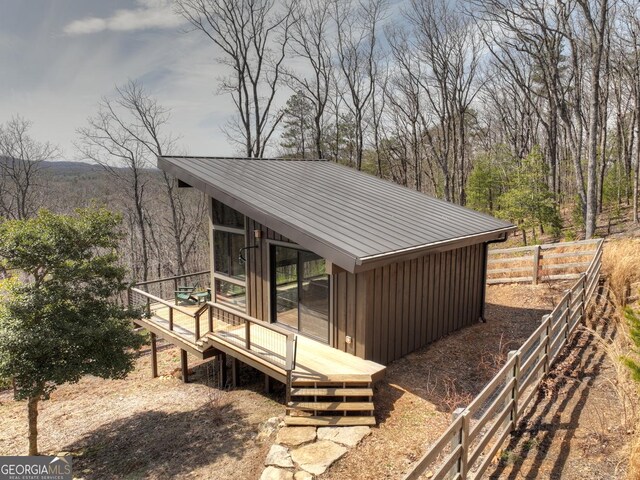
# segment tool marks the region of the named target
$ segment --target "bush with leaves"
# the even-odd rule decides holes
[[[14,379],[17,400],[27,400],[29,425],[29,455],[37,455],[37,418],[39,401],[46,399],[60,384],[77,382],[86,374],[107,378],[123,378],[133,369],[136,351],[143,343],[143,337],[131,329],[132,314],[113,301],[126,288],[124,268],[120,266],[117,249],[121,238],[119,217],[105,209],[81,209],[73,216],[57,215],[43,210],[31,219],[6,221],[0,225],[0,262],[13,276],[0,282],[0,295],[3,299],[0,309],[0,377]]]

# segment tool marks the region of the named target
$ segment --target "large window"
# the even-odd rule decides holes
[[[223,203],[214,200],[213,205],[213,223],[216,225],[244,229],[244,215]]]
[[[244,216],[239,212],[220,202],[213,200],[213,270],[215,301],[246,312],[246,267],[241,258],[245,244]]]
[[[215,272],[240,280],[244,281],[246,278],[245,266],[240,259],[241,250],[245,247],[245,238],[244,234],[236,233],[214,229],[214,264]]]
[[[329,278],[325,271],[326,263],[324,259],[309,251],[278,245],[272,245],[271,250],[272,314],[274,321],[297,330],[306,335],[328,343],[329,339]]]

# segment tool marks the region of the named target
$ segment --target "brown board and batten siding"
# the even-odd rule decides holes
[[[476,244],[456,249],[427,255],[415,259],[397,262],[356,274],[343,272],[332,275],[334,347],[362,358],[386,364],[465,326],[478,322],[483,313],[484,269],[485,244]],[[351,336],[351,342],[347,343],[346,338]]]
[[[484,266],[485,244],[476,244],[456,249],[425,255],[416,259],[396,262],[355,274],[343,271],[331,275],[331,308],[330,312],[331,346],[365,359],[387,364],[454,331],[477,322],[483,312]],[[287,238],[247,217],[245,223],[247,246],[255,245],[259,248],[247,250],[247,313],[260,320],[271,321],[270,304],[269,247],[271,241],[291,243]],[[260,239],[256,239],[254,233],[257,229],[261,231]]]
[[[439,200],[349,168],[323,161],[205,157],[158,157],[158,167],[245,216],[245,243],[247,257],[246,276],[247,312],[250,316],[271,322],[270,256],[269,245],[287,241],[326,259],[330,280],[329,311],[330,345],[360,357],[386,364],[467,325],[477,322],[483,312],[487,243],[505,240],[513,225],[463,207]]]

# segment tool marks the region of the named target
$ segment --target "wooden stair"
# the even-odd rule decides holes
[[[363,379],[359,378],[358,381],[325,381],[293,380],[290,392],[290,400],[286,408],[287,415],[284,420],[286,425],[340,426],[375,425],[372,382],[367,378]]]

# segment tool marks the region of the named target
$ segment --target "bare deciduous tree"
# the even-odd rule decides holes
[[[413,28],[418,59],[423,66],[423,75],[417,78],[424,94],[427,108],[422,112],[423,132],[432,156],[439,167],[443,178],[443,193],[446,200],[465,203],[465,186],[468,169],[466,131],[470,107],[482,84],[479,80],[479,67],[481,39],[473,22],[445,0],[430,2],[412,0],[410,9],[406,15]]]
[[[220,81],[220,89],[232,96],[238,115],[235,122],[230,123],[227,135],[231,141],[243,145],[247,157],[262,157],[275,129],[281,120],[283,113],[275,108],[274,102],[280,81],[292,26],[296,19],[292,2],[281,5],[274,0],[176,0],[177,11],[197,30],[203,33],[222,53],[220,61],[232,70],[231,74]]]
[[[299,12],[298,21],[294,23],[291,33],[290,48],[294,56],[303,60],[306,68],[310,70],[309,76],[296,72],[292,69],[286,70],[286,76],[292,88],[310,102],[313,107],[314,137],[315,151],[317,158],[324,158],[325,115],[334,73],[332,58],[332,52],[329,40],[331,33],[330,3],[323,0],[309,0],[308,4]]]
[[[608,24],[609,0],[576,0],[582,13],[582,28],[586,28],[588,57],[590,68],[589,97],[589,114],[587,136],[588,160],[587,176],[586,221],[585,236],[590,239],[595,234],[596,224],[596,217],[598,209],[597,182],[597,167],[600,130],[599,127],[601,116],[600,104],[602,91],[600,81],[604,65],[603,64]]]
[[[170,112],[147,94],[140,83],[131,81],[126,84],[116,88],[117,95],[112,99],[103,99],[97,115],[89,120],[89,127],[79,130],[80,140],[78,147],[84,157],[94,160],[120,181],[130,202],[131,209],[128,215],[133,232],[138,231],[139,243],[134,242],[136,237],[132,235],[131,255],[135,258],[138,247],[141,253],[142,278],[147,280],[151,267],[151,256],[149,250],[152,245],[155,250],[156,269],[160,274],[166,271],[175,274],[185,274],[189,256],[195,251],[200,235],[199,227],[206,210],[206,202],[203,195],[199,193],[185,201],[178,189],[178,181],[164,172],[160,174],[163,181],[164,193],[153,197],[164,199],[162,208],[154,208],[148,199],[154,186],[152,169],[157,156],[174,153],[176,140],[165,131],[169,120]],[[164,237],[165,232],[170,232],[169,242],[173,244],[171,257],[176,260],[173,268],[161,248],[165,244]],[[132,265],[140,264],[132,258]]]
[[[625,163],[628,176],[631,172],[634,137],[636,141],[635,158],[635,166],[633,170],[633,218],[635,223],[640,223],[640,213],[639,209],[640,197],[640,4],[631,0],[624,0],[621,12],[621,29],[618,42],[621,46],[621,53],[618,63],[619,67],[627,79],[627,91],[630,96],[630,100],[633,106],[633,110],[627,121],[619,116],[619,135],[622,136],[626,126],[628,140],[625,144]]]
[[[37,141],[30,134],[31,122],[19,116],[15,116],[4,124],[0,124],[0,217],[22,220],[33,216],[42,205],[44,194],[41,183],[42,179],[41,171],[42,162],[53,159],[61,154],[59,149],[50,143]]]
[[[131,245],[130,254],[134,277],[148,280],[150,271],[149,238],[147,215],[147,197],[151,163],[148,149],[145,144],[137,139],[122,120],[121,106],[118,102],[104,97],[100,103],[96,115],[88,119],[88,126],[78,129],[79,139],[76,143],[76,147],[83,158],[91,160],[100,165],[114,178],[116,186],[122,189],[125,206]]]
[[[379,51],[379,32],[380,24],[384,17],[387,5],[385,0],[370,0],[366,2],[359,2],[355,9],[351,4],[338,0],[334,0],[333,5],[333,14],[336,27],[336,53],[338,67],[341,73],[341,79],[345,88],[339,88],[343,100],[354,120],[355,132],[355,168],[361,171],[365,142],[366,116],[371,104],[374,92],[377,73],[377,66],[376,57]]]
[[[120,127],[126,131],[137,141],[144,145],[152,157],[175,154],[175,139],[165,132],[170,115],[170,111],[158,103],[156,99],[148,95],[140,83],[130,80],[126,85],[117,88],[118,96],[115,100],[128,116],[128,120],[116,117]],[[191,205],[187,205],[178,188],[178,180],[162,171],[162,176],[165,188],[169,219],[164,215],[160,216],[162,228],[171,231],[174,246],[175,262],[176,267],[172,273],[180,275],[186,273],[185,268],[188,258],[195,248],[198,237],[198,227],[206,212],[205,196],[199,193],[192,199]],[[163,257],[159,254],[158,259]]]

